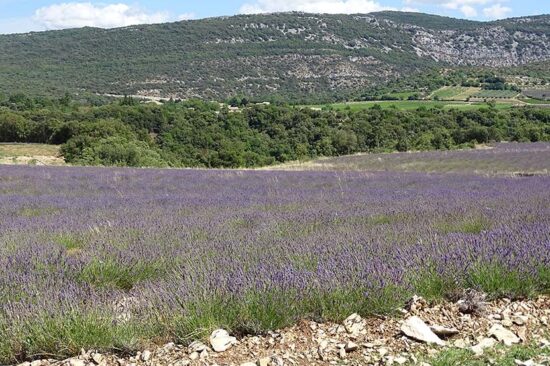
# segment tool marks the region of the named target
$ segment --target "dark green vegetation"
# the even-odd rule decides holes
[[[225,17],[156,25],[143,25],[110,30],[88,28],[16,35],[0,36],[0,90],[7,93],[24,92],[34,95],[62,95],[67,91],[74,93],[100,93],[157,95],[178,98],[200,97],[221,100],[237,95],[245,95],[258,100],[281,100],[306,103],[346,100],[361,95],[363,90],[394,79],[461,66],[481,66],[530,68],[524,64],[549,61],[550,15],[482,23],[414,13],[384,12],[365,15],[323,15],[295,13]],[[437,90],[439,78],[419,76],[420,83]],[[531,74],[538,77],[548,75],[543,67],[534,67]]]
[[[421,107],[410,111],[392,109],[384,109],[377,105],[361,110],[322,111],[279,105],[251,105],[233,112],[217,103],[206,103],[198,101],[168,102],[163,105],[139,104],[130,98],[117,102],[96,106],[74,102],[65,97],[60,99],[28,98],[22,94],[0,99],[0,142],[63,144],[61,152],[68,163],[88,165],[200,167],[257,167],[293,160],[367,152],[449,149],[494,141],[550,141],[550,109],[532,107],[500,110],[490,105],[476,110],[462,110]]]

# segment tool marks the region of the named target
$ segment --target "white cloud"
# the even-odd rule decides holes
[[[496,2],[502,1],[504,0],[405,0],[405,3],[410,4],[428,4],[439,5],[448,8],[453,9],[457,9],[465,5],[483,5]]]
[[[461,12],[467,17],[473,17],[477,16],[478,12],[477,11],[474,7],[467,5],[463,5],[460,9]]]
[[[344,13],[366,13],[385,10],[397,10],[394,8],[384,6],[373,0],[258,0],[253,3],[247,3],[240,7],[240,12],[248,14],[255,13],[285,12],[288,11],[300,11],[314,13],[331,13],[335,14]]]
[[[507,14],[511,12],[512,10],[511,8],[503,6],[500,4],[495,4],[495,5],[483,9],[483,12],[486,17],[492,19],[498,19],[505,18]]]
[[[442,8],[461,12],[464,16],[472,18],[473,17],[477,17],[480,11],[483,6],[483,14],[488,18],[496,19],[497,18],[502,18],[512,11],[512,9],[502,5],[502,4],[510,0],[404,0],[404,4],[420,4],[435,5]]]
[[[161,12],[149,13],[139,8],[122,3],[105,5],[95,5],[89,2],[71,2],[65,3],[55,4],[37,9],[33,19],[47,29],[55,29],[74,28],[87,26],[105,28],[111,28],[138,24],[157,23],[165,22],[170,20],[170,14]]]

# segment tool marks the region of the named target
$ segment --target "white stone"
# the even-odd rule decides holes
[[[208,352],[206,348],[204,351],[203,349],[202,353],[201,351],[199,357],[201,358],[199,359],[204,359],[208,357]]]
[[[356,343],[349,341],[349,343],[348,341],[344,347],[344,348],[346,352],[352,352],[358,349],[358,345]]]
[[[151,357],[152,353],[150,352],[152,351],[146,350],[141,354],[141,360],[145,362],[149,361]]]
[[[441,346],[445,346],[445,342],[440,339],[419,317],[413,316],[404,321],[401,327],[401,331],[407,336],[418,341],[424,342],[430,344],[436,344]]]
[[[431,325],[430,328],[432,332],[439,336],[447,337],[458,334],[460,332],[455,328],[448,328],[443,326],[437,325]]]
[[[505,328],[500,324],[494,324],[489,331],[489,336],[496,338],[500,342],[501,342],[507,346],[510,346],[521,342],[521,339],[515,334],[509,330]]]
[[[395,362],[400,365],[406,364],[408,361],[409,360],[405,357],[401,356],[402,357],[398,357],[394,359]]]
[[[512,320],[513,323],[519,326],[522,326],[526,324],[528,320],[528,317],[522,316],[515,316]]]
[[[271,358],[271,362],[273,366],[284,366],[284,362],[282,358],[276,355],[273,355]]]
[[[354,313],[344,320],[343,324],[346,331],[351,334],[357,334],[363,331],[364,330],[364,326],[363,321],[360,315]]]
[[[88,364],[84,361],[76,358],[73,358],[68,360],[68,365],[71,366],[85,366]]]
[[[455,347],[460,349],[464,349],[468,346],[467,345],[464,339],[459,339],[455,340],[454,343],[453,343]]]
[[[519,366],[536,366],[537,364],[532,360],[523,361],[519,360],[514,360],[515,364]]]
[[[94,353],[92,356],[92,360],[98,365],[100,365],[102,364],[104,360],[104,356],[103,355],[98,353]]]
[[[230,347],[236,343],[236,337],[231,337],[227,331],[222,329],[218,329],[213,332],[210,337],[210,342],[212,347],[215,352],[223,352],[230,348]]]
[[[483,338],[477,345],[473,346],[470,348],[475,355],[479,356],[483,355],[484,351],[484,349],[489,348],[491,348],[495,346],[496,342],[494,339],[490,338]]]
[[[197,352],[201,352],[207,348],[207,346],[203,343],[199,341],[195,341],[191,343],[188,348],[189,349],[189,353]]]

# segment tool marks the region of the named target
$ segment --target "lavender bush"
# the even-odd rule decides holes
[[[494,296],[528,296],[550,290],[550,177],[494,177],[413,173],[226,171],[107,169],[97,168],[5,167],[0,167],[0,364],[50,355],[61,357],[79,352],[80,347],[123,351],[145,346],[147,342],[186,341],[202,336],[214,327],[225,327],[235,333],[261,332],[289,324],[299,318],[339,320],[353,312],[364,314],[391,312],[414,293],[437,299],[461,288],[476,287]]]

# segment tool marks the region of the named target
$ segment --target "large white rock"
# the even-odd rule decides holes
[[[215,352],[223,352],[230,348],[230,347],[236,343],[236,338],[229,335],[227,331],[222,329],[218,329],[213,332],[210,337],[210,342],[212,347]]]
[[[418,317],[414,316],[409,318],[404,321],[401,327],[401,331],[407,336],[418,341],[424,342],[430,344],[436,344],[441,346],[445,346],[445,342],[438,337],[430,328],[427,324]]]
[[[507,347],[521,342],[521,339],[515,334],[511,331],[505,328],[500,324],[494,324],[489,331],[489,336],[496,338],[500,342],[504,343]]]

